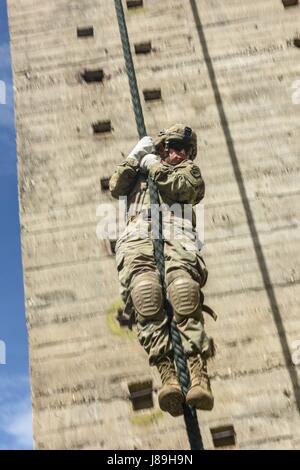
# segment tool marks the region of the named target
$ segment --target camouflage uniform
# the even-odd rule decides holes
[[[149,216],[150,200],[147,176],[141,172],[136,160],[129,157],[118,166],[110,181],[110,189],[113,197],[127,196],[128,217],[126,230],[120,237],[116,246],[116,259],[121,289],[121,293],[127,314],[134,307],[139,341],[149,355],[150,365],[154,365],[164,356],[173,356],[167,318],[163,308],[159,308],[149,316],[141,315],[139,305],[143,308],[143,282],[138,297],[135,293],[135,284],[146,272],[155,289],[150,292],[158,306],[163,304],[159,275],[155,261],[151,236],[151,221]],[[168,298],[173,307],[175,319],[182,336],[183,346],[187,356],[194,354],[210,357],[210,341],[205,332],[202,308],[203,295],[200,290],[207,280],[207,271],[199,250],[199,245],[195,230],[195,213],[191,219],[185,221],[185,230],[180,239],[168,238],[164,244],[165,272]],[[205,188],[199,167],[190,160],[186,160],[174,166],[162,161],[151,166],[149,172],[159,191],[160,202],[169,206],[175,203],[196,205],[204,198]],[[172,230],[180,229],[183,218],[172,214],[165,223]],[[185,312],[185,302],[187,303],[191,297],[197,307],[191,312],[188,304]],[[182,305],[178,311],[178,304]]]

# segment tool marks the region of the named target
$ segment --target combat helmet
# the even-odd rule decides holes
[[[168,149],[170,141],[174,141],[185,142],[191,146],[189,157],[192,161],[196,158],[197,152],[197,137],[195,132],[189,127],[182,124],[175,124],[168,129],[160,131],[156,140],[155,141],[155,148],[157,149],[161,144],[164,145],[165,151],[166,156]]]

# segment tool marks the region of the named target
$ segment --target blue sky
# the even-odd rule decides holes
[[[6,6],[6,0],[0,0],[0,214],[1,218],[0,243],[0,352],[4,344],[6,348],[6,364],[2,364],[4,356],[0,354],[0,450],[7,449],[32,449],[31,405],[30,398],[27,336],[25,321],[23,285],[20,240],[20,232],[18,214],[18,200],[14,119],[13,102],[13,94]],[[6,102],[4,105],[3,91],[5,86]]]

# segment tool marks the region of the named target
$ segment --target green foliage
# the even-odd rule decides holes
[[[125,337],[131,339],[135,339],[135,333],[127,328],[128,327],[121,327],[116,319],[117,313],[119,308],[123,308],[124,307],[123,303],[121,299],[117,299],[112,303],[107,312],[107,325],[110,331],[115,335],[121,337]]]
[[[132,425],[141,426],[147,426],[155,423],[164,416],[161,410],[154,410],[152,411],[142,412],[131,416],[131,423]]]

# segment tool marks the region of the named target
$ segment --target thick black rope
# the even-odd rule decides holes
[[[130,46],[126,22],[123,9],[122,0],[115,0],[115,6],[119,27],[126,67],[129,83],[132,101],[139,137],[141,138],[147,134],[140,99]],[[164,293],[164,298],[166,299],[165,268],[164,265],[164,249],[162,233],[162,215],[159,209],[160,204],[158,191],[156,186],[151,177],[149,176],[148,181],[151,205],[152,232],[158,228],[158,231],[153,238],[154,250],[156,262],[160,275]],[[186,395],[190,384],[190,377],[186,359],[182,344],[180,335],[173,317],[173,312],[170,303],[166,301],[166,308],[170,323],[170,329],[175,360],[178,376],[183,393]],[[186,427],[191,449],[194,450],[203,450],[203,445],[196,412],[195,409],[185,404],[183,408]]]

